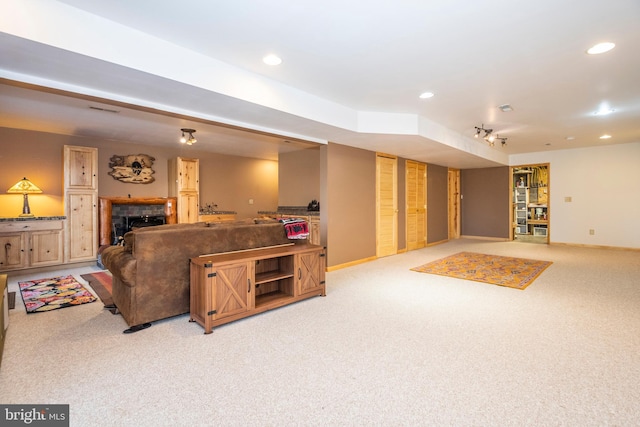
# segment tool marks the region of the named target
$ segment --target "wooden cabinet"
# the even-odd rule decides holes
[[[320,220],[319,216],[309,216],[308,222],[309,226],[309,238],[308,240],[310,244],[319,245],[321,244],[320,227]]]
[[[25,239],[26,235],[23,233],[0,233],[0,271],[10,270],[24,268],[26,264],[25,257],[27,252],[25,251],[26,245]]]
[[[238,214],[232,213],[223,213],[219,214],[206,214],[198,216],[198,221],[201,222],[219,223],[222,222],[231,222],[236,220],[236,215]]]
[[[204,256],[191,259],[191,302],[190,312],[191,320],[203,326],[207,334],[212,332],[213,327],[312,297],[325,294],[325,269],[326,261],[324,248],[316,245],[304,244],[291,244],[276,247],[256,249]]]
[[[198,222],[199,208],[199,160],[190,158],[177,157],[169,160],[169,168],[168,172],[169,180],[169,197],[177,197],[177,217],[178,223],[193,223]]]
[[[65,262],[75,262],[93,260],[97,258],[98,240],[98,177],[97,173],[98,165],[98,149],[92,147],[64,146],[64,211],[67,218],[65,230]]]
[[[0,271],[4,271],[60,264],[63,264],[63,220],[28,220],[26,221],[15,221],[0,223]]]

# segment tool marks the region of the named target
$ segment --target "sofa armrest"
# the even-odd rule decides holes
[[[111,273],[126,285],[130,287],[135,286],[136,282],[137,264],[136,260],[131,253],[121,246],[109,246],[102,251],[102,263]]]

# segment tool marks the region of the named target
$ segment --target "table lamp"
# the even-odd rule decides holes
[[[42,190],[40,189],[25,177],[9,189],[8,188],[7,193],[18,193],[23,194],[23,212],[18,216],[23,217],[32,217],[34,216],[30,211],[28,200],[28,194],[42,193]]]

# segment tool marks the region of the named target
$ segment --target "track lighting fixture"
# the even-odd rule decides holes
[[[491,146],[494,146],[496,140],[499,140],[501,142],[502,146],[506,145],[507,138],[503,137],[499,137],[499,135],[493,135],[493,129],[485,129],[483,124],[479,127],[475,127],[476,132],[474,136],[475,138],[479,138],[484,131],[484,136],[481,137]]]
[[[197,140],[193,135],[196,131],[197,130],[186,128],[182,128],[181,131],[182,131],[182,135],[180,139],[180,142],[184,144],[191,145],[197,142]],[[186,133],[187,135],[184,134]]]
[[[475,127],[476,131],[476,132],[474,136],[477,138],[480,136],[481,132],[485,132],[485,134],[483,137],[483,139],[488,140],[493,131],[493,129],[485,129],[483,124],[482,123],[481,127]]]

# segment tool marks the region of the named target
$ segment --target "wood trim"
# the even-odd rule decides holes
[[[351,261],[346,263],[340,264],[326,268],[326,271],[329,272],[341,269],[372,261],[379,259],[375,256],[371,256],[373,257],[364,258],[359,260]]]
[[[466,235],[462,235],[461,238],[470,239],[482,240],[495,241],[501,241],[499,242],[506,241],[510,241],[510,239],[506,238],[495,237],[477,236]]]
[[[564,246],[571,247],[576,247],[592,249],[618,250],[629,251],[640,252],[640,248],[622,247],[617,246],[595,245],[583,244],[571,243],[553,242],[549,242],[550,245]]]

